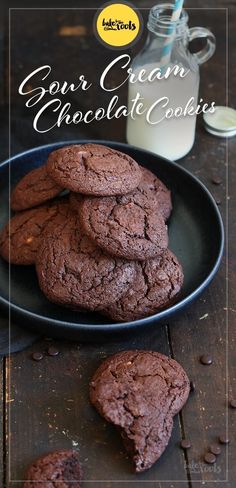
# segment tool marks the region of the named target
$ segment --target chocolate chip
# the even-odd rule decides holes
[[[234,409],[236,408],[236,399],[232,399],[229,404],[230,407]]]
[[[228,437],[229,436],[222,434],[224,435],[220,435],[219,438],[219,442],[222,444],[228,444],[230,441]]]
[[[182,439],[182,441],[180,443],[181,448],[184,449],[189,449],[191,446],[191,442],[187,439]]]
[[[211,365],[213,361],[212,357],[209,355],[202,355],[200,358],[200,362],[204,365]]]
[[[212,443],[209,447],[209,449],[210,453],[211,453],[215,455],[219,455],[221,453],[221,449],[219,445],[215,443],[213,445]]]
[[[195,383],[192,381],[190,381],[190,391],[193,392],[194,392],[196,387],[195,388]]]
[[[43,353],[39,352],[34,352],[31,357],[33,357],[31,358],[35,361],[39,361],[43,359]]]
[[[59,352],[56,348],[52,346],[53,347],[49,347],[47,351],[48,355],[51,356],[56,356],[60,353]]]
[[[216,462],[216,456],[210,452],[207,452],[204,457],[204,461],[209,464],[212,464]]]
[[[220,185],[222,182],[221,178],[219,176],[215,175],[213,176],[212,176],[211,180],[214,185]]]

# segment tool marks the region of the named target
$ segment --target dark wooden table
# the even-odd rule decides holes
[[[3,439],[0,461],[1,486],[20,486],[26,466],[40,454],[59,448],[74,448],[79,450],[84,467],[85,479],[84,486],[125,488],[129,486],[172,487],[203,486],[205,481],[208,487],[234,487],[236,480],[236,411],[228,407],[229,398],[236,397],[235,310],[235,234],[236,138],[228,141],[214,137],[205,132],[199,116],[195,146],[180,163],[196,175],[210,190],[218,202],[226,230],[226,245],[225,254],[217,276],[203,295],[177,317],[171,319],[147,332],[111,343],[96,344],[69,343],[39,337],[25,331],[24,324],[12,324],[12,351],[31,343],[28,347],[10,356],[2,356],[0,381],[2,424],[0,435]],[[196,385],[196,389],[181,413],[175,420],[173,434],[168,448],[153,468],[143,475],[135,476],[132,472],[121,442],[113,427],[106,424],[88,404],[88,381],[102,359],[115,352],[134,347],[156,350],[171,356],[180,362]],[[85,125],[63,127],[44,134],[37,134],[32,128],[32,113],[24,108],[24,101],[17,92],[19,84],[33,68],[43,64],[52,64],[55,79],[73,80],[75,73],[86,72],[89,79],[94,80],[115,53],[99,45],[92,32],[92,20],[95,10],[11,10],[11,93],[10,152],[14,154],[25,149],[52,141],[91,138],[125,141],[125,119]],[[217,48],[214,58],[201,67],[201,97],[220,105],[235,105],[236,70],[234,63],[227,65],[227,44],[226,16],[228,7],[230,31],[228,35],[231,59],[236,47],[236,1],[186,0],[185,5],[189,8],[190,24],[207,26],[216,34]],[[5,6],[2,16],[0,64],[3,82],[0,89],[1,115],[1,159],[8,157],[8,38],[7,7],[37,7],[36,2],[11,2]],[[222,452],[214,466],[203,463],[203,455],[210,443],[215,441],[218,435],[229,431],[230,446],[222,446]],[[95,106],[107,104],[108,95],[98,89],[78,100],[83,111]],[[54,358],[46,356],[40,363],[31,360],[32,351],[45,351],[52,344],[59,348],[60,354]],[[7,318],[0,315],[0,341],[2,352],[7,349]],[[67,0],[66,7],[98,7],[100,2]],[[200,364],[199,355],[210,353],[214,359],[213,365],[207,367]],[[192,447],[185,453],[178,447],[182,437],[191,439]],[[155,2],[136,0],[135,5],[148,9]],[[218,186],[213,184],[212,179],[216,174],[223,182]],[[127,86],[120,92],[120,100],[125,102]],[[40,1],[41,9],[49,6],[47,1]],[[49,7],[59,7],[60,3],[54,0]],[[72,103],[79,103],[74,94],[71,98]],[[141,10],[145,18],[148,10]]]

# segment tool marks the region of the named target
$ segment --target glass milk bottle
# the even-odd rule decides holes
[[[177,109],[176,116],[170,116],[177,107],[184,109],[191,99],[191,105],[195,112],[198,102],[199,76],[199,65],[208,60],[213,54],[215,50],[215,37],[209,30],[200,27],[188,28],[188,15],[186,11],[182,10],[180,17],[176,24],[174,39],[170,33],[173,29],[173,23],[171,23],[171,17],[174,7],[174,3],[166,3],[155,6],[150,10],[148,22],[148,37],[145,45],[141,52],[135,57],[132,63],[132,71],[136,76],[143,69],[146,79],[149,74],[152,81],[129,81],[128,99],[129,111],[133,102],[138,93],[144,110],[140,110],[141,114],[128,115],[127,124],[127,137],[128,143],[151,151],[172,160],[178,160],[187,154],[192,148],[195,136],[196,114],[190,115],[181,115],[181,110]],[[200,52],[191,54],[188,48],[189,42],[199,37],[206,38],[206,45]],[[172,68],[176,65],[188,74],[183,77],[176,75],[172,72],[168,77],[154,80],[156,71],[162,75],[167,74],[167,67]],[[171,53],[166,65],[163,66],[163,54],[167,44],[171,44]],[[147,112],[150,107],[154,107],[151,111],[147,120]]]

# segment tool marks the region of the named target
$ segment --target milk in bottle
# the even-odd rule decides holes
[[[199,79],[196,73],[190,71],[184,78],[179,77],[172,74],[166,79],[152,81],[129,83],[128,102],[129,110],[131,109],[132,101],[138,92],[141,96],[145,111],[142,115],[135,114],[135,119],[129,117],[127,123],[127,139],[129,143],[156,153],[172,160],[179,159],[189,152],[194,142],[196,119],[196,115],[185,115],[166,117],[166,112],[169,107],[174,110],[180,107],[184,109],[192,96],[194,99],[192,105],[196,110],[198,94]],[[153,106],[156,101],[156,106],[152,109],[149,122],[147,121],[146,116],[148,109]],[[153,64],[149,64],[144,67],[149,72],[156,66]]]
[[[174,7],[173,3],[159,4],[152,8],[149,14],[148,25],[148,37],[144,48],[134,59],[131,67],[137,78],[139,72],[144,69],[146,72],[145,81],[129,81],[128,92],[128,106],[131,111],[132,101],[139,94],[143,109],[140,114],[129,115],[127,119],[127,141],[131,144],[151,151],[172,160],[177,160],[183,157],[191,150],[195,138],[196,116],[195,110],[198,104],[199,76],[199,65],[211,57],[215,49],[215,39],[212,33],[204,28],[188,28],[188,15],[184,9],[176,25],[175,34],[168,66],[162,66],[163,48],[168,39],[171,15]],[[201,52],[191,54],[188,48],[189,42],[196,37],[206,37],[206,45]],[[146,80],[149,73],[157,67],[163,75],[167,69],[173,67],[170,75],[161,79],[156,78],[151,81]],[[192,111],[191,115],[184,113],[184,109],[191,102]],[[184,76],[175,73],[174,69],[177,65],[184,72]],[[153,107],[150,113],[149,121],[146,119],[149,107]]]

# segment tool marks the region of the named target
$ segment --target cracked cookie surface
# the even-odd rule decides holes
[[[78,193],[70,192],[69,198],[69,202],[72,210],[78,212],[79,212],[80,204],[83,200],[84,196],[83,195]]]
[[[134,190],[140,182],[142,173],[138,163],[128,155],[99,144],[84,144],[80,145],[73,145],[62,148],[52,152],[49,156],[47,163],[47,170],[50,176],[60,185],[73,191],[85,194],[101,196],[108,195],[122,195]]]
[[[189,393],[189,379],[180,364],[164,355],[152,351],[134,350],[119,353],[105,360],[95,373],[90,383],[90,398],[91,402],[102,416],[109,422],[113,423],[120,431],[125,446],[133,461],[136,472],[141,472],[151,467],[163,453],[169,441],[173,425],[173,416],[179,412],[187,400]]]
[[[13,216],[0,233],[0,254],[4,259],[13,264],[22,265],[31,265],[35,263],[36,255],[44,232],[45,232],[49,225],[53,225],[53,221],[58,218],[59,215],[67,215],[69,209],[69,205],[67,201],[62,199],[63,200],[56,203],[44,205],[31,209],[23,211]]]
[[[34,207],[47,201],[51,199],[60,194],[64,189],[56,183],[47,173],[46,166],[43,166],[38,168],[31,171],[22,178],[15,187],[12,192],[11,197],[11,208],[15,211],[19,211],[28,209]]]
[[[160,212],[166,221],[169,217],[172,210],[171,193],[165,185],[156,175],[146,168],[142,167],[142,178],[140,184],[138,185],[137,190],[133,192],[133,201],[138,203],[140,206],[145,207],[154,208]]]
[[[82,477],[82,473],[77,452],[72,450],[59,450],[48,454],[36,460],[29,468],[25,476],[26,481],[24,483],[24,488],[37,488],[41,487],[50,488],[68,488],[73,486],[73,488],[80,488],[80,481]]]
[[[171,193],[160,179],[153,173],[149,170],[141,166],[142,173],[142,177],[140,182],[137,188],[131,193],[123,196],[122,201],[124,204],[127,203],[132,202],[138,205],[143,208],[155,209],[160,212],[165,220],[169,218],[172,208],[171,197]]]
[[[105,197],[101,198],[91,197],[84,198],[79,207],[79,213],[81,225],[85,233],[99,245],[103,249],[113,255],[129,259],[146,260],[162,254],[168,245],[168,238],[167,227],[161,214],[155,210],[140,205],[132,201],[126,201],[126,196],[118,196],[114,197]]]
[[[57,228],[51,232],[47,232],[46,238],[41,243],[36,262],[36,266],[40,287],[49,300],[59,304],[74,307],[80,306],[90,310],[98,310],[108,305],[123,295],[128,289],[135,277],[136,273],[136,263],[114,258],[107,255],[90,240],[79,230],[78,221],[78,215],[72,212],[70,218],[62,218],[60,224],[58,221]]]
[[[175,255],[170,250],[166,250],[160,257],[137,263],[137,272],[135,280],[125,295],[116,302],[111,304],[103,313],[115,321],[131,321],[143,318],[151,315],[159,310],[164,308],[173,303],[174,299],[181,289],[183,282],[183,273],[182,268]]]
[[[143,208],[154,209],[160,212],[166,221],[169,217],[172,210],[171,193],[167,188],[162,181],[157,178],[156,175],[144,167],[140,166],[142,173],[142,177],[141,181],[136,189],[132,192],[123,196],[122,199],[123,204],[132,202],[138,205]],[[79,207],[82,200],[82,196],[77,193],[71,193],[70,198],[70,202],[73,207],[76,211],[79,211]]]

